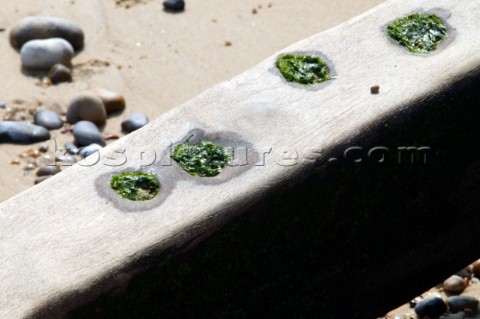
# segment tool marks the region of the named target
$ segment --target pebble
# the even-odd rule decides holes
[[[375,86],[371,86],[370,90],[371,92],[371,94],[379,94],[380,90],[380,86],[378,85],[373,85]]]
[[[36,185],[40,183],[51,177],[53,175],[47,175],[45,176],[37,177],[34,182],[35,186]]]
[[[42,126],[50,130],[55,129],[61,128],[63,126],[63,122],[60,117],[56,112],[50,110],[40,109],[35,112],[34,117],[34,123],[37,125]]]
[[[90,145],[85,147],[80,150],[79,155],[85,158],[99,151],[104,148],[101,145],[97,144],[92,144]]]
[[[79,121],[75,126],[73,130],[74,139],[77,146],[87,146],[91,144],[98,144],[102,146],[107,145],[103,137],[97,127],[92,122],[84,121]]]
[[[35,125],[28,122],[24,122],[2,121],[0,124],[0,143],[8,143],[29,144],[47,140],[50,139],[50,135],[49,131],[45,128],[41,126]]]
[[[67,122],[74,124],[78,122],[83,120],[92,122],[98,126],[103,126],[106,122],[107,116],[105,108],[102,101],[99,97],[92,93],[88,92],[84,92],[79,94],[71,100],[69,107],[66,114]]]
[[[438,317],[447,311],[447,306],[445,302],[441,298],[437,297],[433,297],[425,300],[421,302],[415,307],[415,311],[417,314],[419,319],[422,319],[426,317],[434,318]]]
[[[453,275],[446,280],[444,281],[443,286],[444,290],[449,292],[456,293],[461,293],[467,286],[467,282],[462,278],[456,275]]]
[[[122,130],[129,133],[134,131],[144,126],[149,122],[148,118],[145,114],[141,113],[132,113],[128,118],[121,123]]]
[[[72,142],[67,142],[65,145],[65,149],[69,154],[74,155],[75,155],[79,153],[79,150],[76,145]]]
[[[32,163],[30,163],[26,165],[23,169],[27,171],[33,170],[36,169],[36,165]]]
[[[49,70],[56,64],[71,65],[71,60],[74,54],[74,51],[70,43],[60,38],[50,38],[52,39],[38,40],[32,40],[24,44],[20,51],[22,63],[23,67],[30,70]]]
[[[106,110],[107,114],[110,114],[123,111],[125,109],[126,105],[125,98],[121,95],[115,92],[105,89],[95,89],[91,91],[96,94],[102,101]]]
[[[23,19],[14,27],[10,33],[10,43],[13,47],[18,49],[22,48],[25,43],[31,40],[40,39],[57,38],[61,38],[69,42],[76,52],[84,46],[84,34],[81,28],[73,22],[62,18],[42,16],[36,16],[34,17],[28,17]]]
[[[472,275],[472,271],[468,267],[464,269],[463,269],[455,274],[456,275],[462,278],[466,279],[470,279]]]
[[[60,164],[64,166],[70,166],[76,163],[77,163],[77,159],[71,155],[65,154],[66,155],[57,156],[55,157],[55,161]]]
[[[72,82],[72,74],[69,68],[64,65],[60,64],[57,64],[53,65],[48,74],[48,78],[52,84],[57,84],[65,82]]]
[[[463,311],[466,309],[470,309],[476,312],[478,308],[479,302],[480,301],[476,298],[468,296],[455,296],[447,299],[447,303],[451,312],[454,313],[461,311]]]
[[[49,176],[54,175],[60,172],[61,170],[58,166],[52,165],[50,166],[44,166],[39,168],[36,173],[36,176],[40,177],[43,176]]]
[[[185,3],[184,0],[165,0],[163,3],[164,9],[168,11],[172,11],[176,12],[183,11],[185,7]]]
[[[480,276],[480,259],[478,260],[473,263],[472,264],[472,270],[475,276]]]

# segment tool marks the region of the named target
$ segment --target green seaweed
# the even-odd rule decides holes
[[[227,151],[220,145],[215,144],[209,141],[201,141],[196,144],[189,144],[183,143],[176,146],[171,157],[188,173],[193,176],[196,175],[204,177],[213,177],[220,174],[225,165],[229,163],[233,156],[232,152]]]
[[[419,53],[429,53],[435,50],[441,41],[447,38],[447,28],[441,19],[435,15],[431,14],[420,14],[416,13],[396,20],[388,25],[387,30],[388,35],[399,44],[405,47],[412,52]]]
[[[150,200],[158,194],[160,186],[158,181],[153,173],[148,173],[140,171],[136,172],[123,172],[113,177],[110,183],[111,188],[124,198],[133,201],[143,201]]]
[[[276,66],[287,81],[291,82],[295,82],[308,85],[309,84],[314,84],[323,82],[330,79],[329,73],[329,69],[325,62],[319,57],[315,56],[286,54],[278,58],[276,62]]]

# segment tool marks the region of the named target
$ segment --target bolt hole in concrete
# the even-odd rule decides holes
[[[195,175],[203,177],[211,177],[219,175],[225,166],[231,162],[234,153],[233,149],[225,149],[222,145],[206,140],[202,140],[194,144],[189,143],[190,139],[189,137],[184,143],[181,143],[176,146],[171,157],[179,164],[182,169],[191,175],[195,176]]]
[[[415,53],[427,54],[435,51],[440,43],[447,38],[447,27],[444,21],[435,14],[414,13],[391,22],[387,27],[387,33],[390,38],[400,45]]]
[[[110,184],[111,188],[119,195],[127,200],[136,201],[144,201],[153,199],[159,193],[160,186],[155,174],[141,171],[135,172],[123,172],[112,177]]]
[[[298,55],[289,53],[278,57],[275,65],[283,76],[288,82],[294,82],[306,85],[318,84],[331,79],[329,72],[329,68],[325,62],[320,57],[312,55]]]

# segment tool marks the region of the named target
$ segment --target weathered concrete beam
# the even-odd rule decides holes
[[[318,52],[328,60],[337,77],[311,90],[286,83],[274,69],[275,56],[228,82],[222,83],[106,148],[97,164],[91,166],[92,157],[0,205],[0,318],[61,318],[85,302],[99,297],[95,308],[109,308],[104,314],[125,313],[139,303],[159,302],[155,311],[169,317],[182,313],[195,317],[237,313],[244,316],[286,314],[309,316],[320,311],[332,319],[347,310],[356,311],[357,318],[371,314],[371,307],[402,300],[415,291],[405,280],[418,277],[423,287],[466,260],[459,259],[432,270],[432,266],[452,255],[470,257],[477,230],[465,232],[466,223],[450,222],[458,218],[477,226],[474,176],[468,168],[477,158],[478,89],[480,54],[478,36],[480,1],[390,1],[340,26],[293,45],[282,52]],[[165,157],[157,157],[154,165],[147,155],[168,153],[169,145],[187,137],[193,132],[248,151],[248,165],[227,168],[217,179],[194,178],[182,172],[176,164],[167,165]],[[435,12],[448,21],[449,39],[434,54],[423,56],[413,54],[391,42],[385,35],[385,25],[397,18],[416,11]],[[126,169],[143,169],[157,172],[161,185],[161,196],[144,204],[129,203],[115,197],[108,185],[110,175]],[[147,266],[154,270],[136,278],[126,294],[111,297],[107,294]],[[405,146],[423,147],[415,164],[405,164]],[[387,147],[391,162],[378,165],[379,147]],[[140,295],[146,277],[154,299]],[[370,94],[371,85],[381,85],[380,95]],[[397,285],[403,289],[399,294],[384,291]],[[341,288],[358,287],[347,297]],[[446,244],[458,239],[459,250]],[[86,307],[73,314],[78,316],[92,309]],[[425,153],[434,162],[423,163]]]

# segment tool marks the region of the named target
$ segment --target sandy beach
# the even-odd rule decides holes
[[[284,0],[250,0],[225,3],[221,0],[191,0],[186,2],[186,10],[181,13],[167,13],[163,11],[162,0],[122,1],[118,5],[114,0],[68,1],[47,0],[40,2],[28,0],[5,0],[0,15],[0,41],[1,62],[0,100],[9,106],[23,108],[27,111],[39,107],[65,112],[71,98],[80,92],[97,87],[110,89],[124,95],[128,106],[124,112],[109,119],[103,131],[121,135],[120,122],[132,112],[144,112],[152,119],[194,97],[203,91],[244,71],[283,48],[309,36],[339,24],[379,4],[383,0],[347,1],[304,0],[300,2]],[[40,15],[66,18],[76,23],[83,29],[86,39],[85,48],[73,59],[73,82],[49,87],[41,84],[42,74],[22,74],[20,54],[10,46],[8,39],[10,29],[23,17]],[[25,161],[16,166],[10,164],[20,153],[47,144],[52,153],[56,143],[60,148],[65,142],[73,140],[71,134],[62,134],[57,130],[52,132],[52,141],[29,146],[4,144],[0,145],[0,202],[33,186],[35,171],[24,171]],[[4,118],[6,111],[0,109],[0,118]]]

